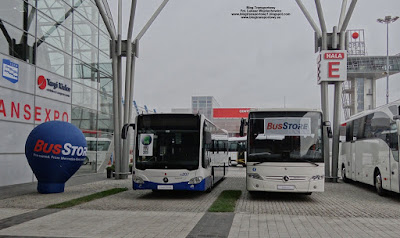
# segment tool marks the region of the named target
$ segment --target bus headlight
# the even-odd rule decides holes
[[[263,178],[257,173],[248,173],[248,177],[251,178],[261,180],[263,180]]]
[[[203,177],[199,176],[197,177],[195,177],[189,180],[188,184],[197,184],[201,183],[201,182],[203,179]]]
[[[143,184],[144,182],[144,180],[142,178],[135,175],[133,175],[132,178],[133,182],[139,184]]]
[[[312,180],[320,180],[324,179],[324,175],[314,175],[316,176],[312,176],[311,179]]]

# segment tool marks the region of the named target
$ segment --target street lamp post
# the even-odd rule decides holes
[[[396,20],[400,18],[397,16],[392,18],[391,16],[385,16],[384,20],[380,18],[376,20],[380,23],[382,23],[387,25],[387,53],[386,72],[386,78],[387,76],[386,83],[386,102],[388,105],[389,101],[389,24],[396,21]]]

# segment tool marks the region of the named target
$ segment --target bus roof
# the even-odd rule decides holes
[[[256,108],[254,109],[250,109],[250,112],[323,112],[319,109],[315,109],[299,108]]]
[[[376,108],[368,110],[363,111],[353,115],[348,119],[343,121],[346,122],[351,121],[358,118],[365,116],[378,111],[384,111],[387,113],[394,115],[390,108],[392,107],[396,107],[397,109],[397,113],[399,113],[400,100],[397,100],[388,104],[382,105]]]

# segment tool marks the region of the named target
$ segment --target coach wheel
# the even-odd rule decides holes
[[[375,173],[375,179],[374,179],[375,181],[374,182],[376,190],[378,194],[378,195],[383,196],[384,194],[384,190],[382,186],[382,178],[380,173],[379,170]]]
[[[342,167],[341,174],[343,182],[348,183],[349,181],[349,180],[346,176],[345,166],[343,165]]]
[[[306,192],[305,195],[312,195],[312,192]]]
[[[228,166],[232,166],[231,158],[229,158],[228,165]]]

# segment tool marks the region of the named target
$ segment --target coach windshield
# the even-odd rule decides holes
[[[151,115],[142,115],[138,117],[138,136],[136,139],[136,168],[141,170],[148,169],[184,169],[193,170],[198,169],[199,165],[200,127],[200,117],[195,115],[177,115],[165,114],[167,115],[154,117]]]
[[[294,112],[290,111],[284,112],[251,112],[249,118],[249,129],[248,162],[323,162],[322,147],[322,124],[321,113],[317,112]]]

